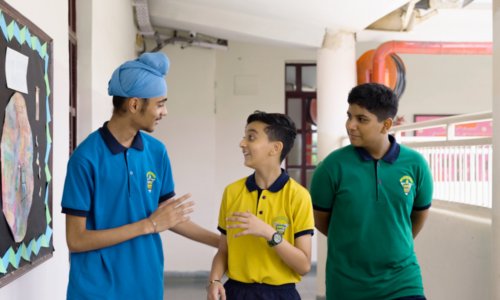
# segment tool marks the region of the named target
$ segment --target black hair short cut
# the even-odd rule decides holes
[[[121,114],[126,112],[126,110],[124,108],[125,103],[130,99],[130,98],[118,96],[113,96],[113,100],[112,98],[113,104],[113,114],[121,115]],[[146,107],[147,106],[143,106],[140,112],[142,113],[145,111]],[[139,98],[142,100],[146,102],[147,103],[148,102],[149,98],[143,98],[145,99]]]
[[[280,162],[282,162],[287,156],[293,147],[295,139],[297,132],[296,127],[294,123],[291,118],[283,114],[277,113],[268,113],[261,111],[257,110],[247,118],[247,125],[251,123],[256,121],[260,121],[266,124],[265,131],[270,141],[279,141],[283,143],[283,148],[280,157]]]
[[[378,83],[366,83],[357,86],[352,89],[349,94],[348,99],[348,104],[356,104],[361,107],[366,108],[369,112],[375,114],[377,117],[379,123],[388,118],[395,119],[398,109],[398,99],[393,90],[386,86]]]

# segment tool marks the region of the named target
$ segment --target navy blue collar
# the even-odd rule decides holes
[[[285,186],[288,181],[290,177],[283,168],[281,174],[278,178],[267,190],[271,192],[276,193],[280,191]],[[263,190],[256,184],[255,177],[255,173],[254,173],[248,177],[246,181],[246,186],[249,192],[252,192],[256,190]]]
[[[391,146],[387,153],[381,159],[385,161],[392,164],[396,161],[399,155],[400,151],[400,146],[392,135],[388,135],[389,141],[391,142]],[[355,147],[355,149],[361,157],[363,161],[375,160],[375,159],[368,151],[361,147]]]
[[[105,143],[110,150],[114,155],[124,152],[129,149],[119,143],[109,130],[107,127],[108,122],[105,122],[103,127],[99,128],[99,131]],[[143,140],[140,131],[138,131],[132,143],[131,147],[140,151],[143,151],[144,147]]]

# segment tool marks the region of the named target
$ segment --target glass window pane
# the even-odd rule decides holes
[[[288,156],[288,165],[291,166],[298,166],[302,165],[302,152],[301,154],[302,146],[302,135],[298,134],[295,139],[294,145]]]
[[[301,169],[297,169],[289,168],[288,171],[287,171],[291,178],[293,179],[300,184],[301,184]]]
[[[297,129],[302,129],[302,99],[298,98],[293,98],[291,99],[287,99],[287,115],[293,120],[295,124]]]
[[[309,133],[307,134],[306,143],[306,164],[314,166],[317,165],[317,133]]]
[[[306,189],[309,190],[310,190],[310,186],[312,178],[314,171],[315,170],[311,170],[310,169],[306,170]]]
[[[285,83],[285,90],[288,91],[295,91],[296,89],[296,67],[294,66],[286,66]]]
[[[317,89],[317,79],[316,66],[303,66],[302,69],[302,77],[301,75],[302,83],[302,91],[307,92],[315,92]]]

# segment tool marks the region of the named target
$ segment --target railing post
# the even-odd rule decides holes
[[[448,124],[447,127],[447,140],[454,140],[455,138],[455,124]]]
[[[492,189],[492,233],[491,237],[492,241],[491,256],[491,299],[500,299],[500,184],[493,184]],[[493,162],[493,169],[491,181],[498,183],[500,178],[500,151],[497,151],[500,147],[500,86],[499,84],[493,84],[492,88],[493,128]],[[496,83],[500,80],[500,0],[493,0],[493,7],[492,11],[493,21],[493,58],[492,62],[493,76],[493,82]]]
[[[400,143],[402,135],[402,132],[400,131],[396,131],[395,133],[395,137],[396,141],[398,141]]]

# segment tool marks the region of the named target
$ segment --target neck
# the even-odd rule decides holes
[[[268,189],[279,177],[282,173],[280,166],[278,165],[279,166],[265,167],[256,169],[255,174],[255,180],[257,185],[262,189]]]
[[[364,147],[363,148],[370,153],[373,157],[374,158],[378,160],[385,156],[385,155],[389,150],[391,146],[391,143],[389,139],[387,134],[384,134],[380,139],[376,141],[371,144]]]
[[[126,148],[130,148],[136,135],[138,130],[131,125],[131,123],[126,120],[126,118],[119,117],[114,113],[107,125],[108,129],[118,142]]]

